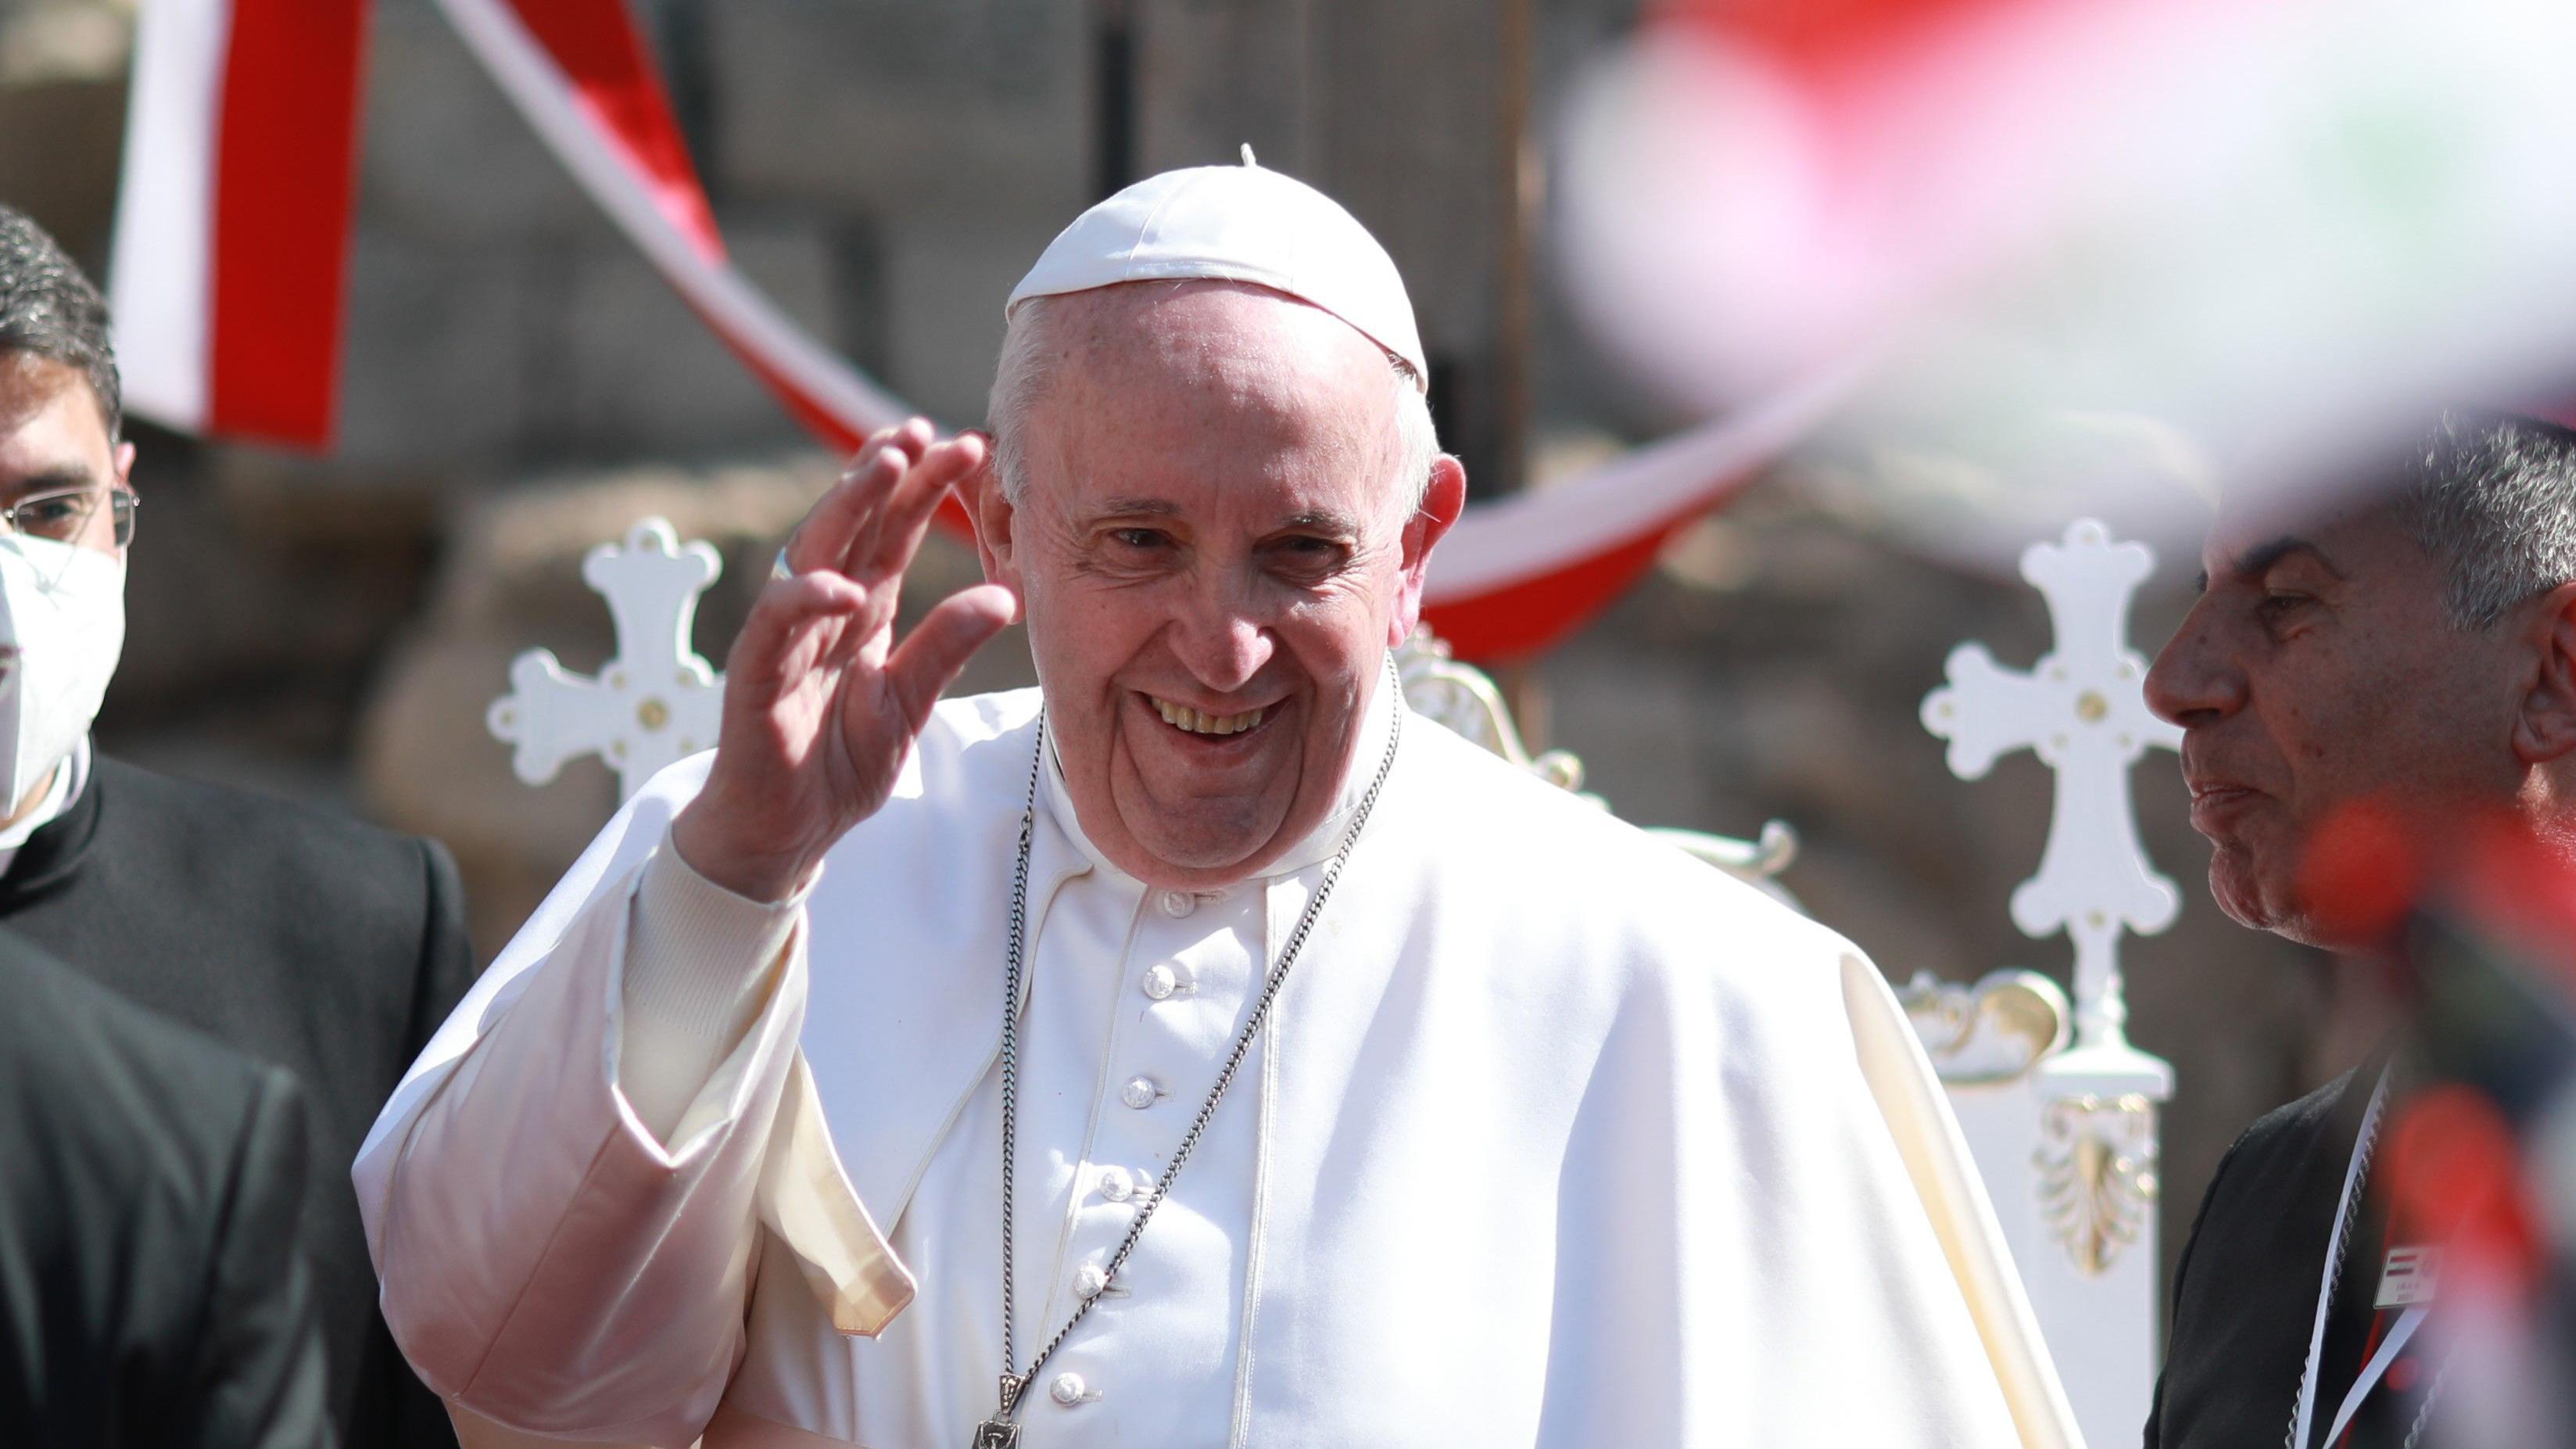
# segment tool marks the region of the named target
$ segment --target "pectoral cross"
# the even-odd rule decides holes
[[[662,767],[716,743],[721,707],[721,680],[691,646],[690,631],[698,596],[718,577],[720,558],[705,541],[680,545],[669,522],[650,516],[631,527],[622,546],[607,543],[591,550],[583,564],[583,579],[607,601],[615,624],[616,652],[594,679],[569,674],[549,650],[533,649],[520,654],[511,666],[512,693],[492,702],[486,724],[496,738],[515,745],[514,769],[526,784],[544,784],[570,759],[596,751],[619,775],[621,800],[629,798]]]
[[[1021,1426],[1007,1420],[1025,1383],[1024,1376],[1007,1373],[1000,1374],[999,1389],[1000,1402],[995,1416],[978,1425],[971,1442],[971,1449],[1017,1449]]]
[[[1962,645],[1947,660],[1948,684],[1926,696],[1921,717],[1928,731],[1949,741],[1948,764],[1961,779],[1980,779],[2004,753],[2029,747],[2057,776],[2051,824],[2038,872],[2014,892],[2010,908],[2015,923],[2034,939],[2065,929],[2075,945],[2076,1046],[2123,1046],[2126,1015],[2116,945],[2123,928],[2149,935],[2166,929],[2177,913],[2180,895],[2147,859],[2135,828],[2128,770],[2150,747],[2178,748],[2181,730],[2152,716],[2142,696],[2146,663],[2124,641],[2129,600],[2154,567],[2151,553],[2141,543],[2114,543],[2102,523],[2081,519],[2066,530],[2062,543],[2035,543],[2021,558],[2022,575],[2046,598],[2056,643],[2027,675],[2002,668],[1982,645]]]

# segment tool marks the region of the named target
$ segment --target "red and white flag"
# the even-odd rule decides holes
[[[316,446],[330,437],[336,393],[366,11],[363,4],[282,0],[153,0],[138,30],[111,283],[125,404],[136,413],[192,432]]]
[[[138,415],[204,435],[327,448],[333,435],[365,33],[364,0],[152,0],[141,21],[111,283],[128,401]],[[546,145],[699,316],[811,432],[840,450],[913,411],[794,324],[732,266],[627,0],[439,0],[450,21]],[[1817,424],[1843,388],[1832,382],[1799,388],[1544,492],[1472,507],[1437,553],[1425,600],[1430,623],[1467,658],[1528,655],[1555,642],[1631,586],[1672,531],[1721,501]]]

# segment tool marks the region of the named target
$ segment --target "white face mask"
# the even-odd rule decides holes
[[[8,769],[0,789],[0,817],[8,814],[35,788],[45,783],[89,731],[120,657],[125,625],[123,606],[124,561],[96,549],[19,534],[0,537],[0,759]]]

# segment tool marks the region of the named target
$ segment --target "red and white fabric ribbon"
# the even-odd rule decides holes
[[[139,415],[205,434],[311,444],[328,439],[335,404],[366,17],[364,4],[282,0],[152,0],[138,30],[111,281],[125,403]]]
[[[204,434],[326,447],[332,431],[353,181],[365,11],[359,0],[152,0],[140,27],[112,281],[127,395],[138,414]],[[803,424],[841,450],[912,411],[794,324],[732,266],[627,0],[439,0],[450,21],[546,144],[695,311]],[[1727,497],[1820,420],[1843,389],[1829,381],[1789,391],[1740,415],[1652,446],[1550,490],[1472,507],[1437,552],[1426,592],[1428,621],[1467,658],[1527,655],[1555,643],[1630,586],[1674,530]]]

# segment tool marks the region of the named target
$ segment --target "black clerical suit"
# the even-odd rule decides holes
[[[2291,1422],[2312,1335],[2335,1219],[2367,1107],[2389,1059],[2386,1050],[2326,1086],[2256,1121],[2229,1150],[2209,1188],[2176,1269],[2168,1349],[2144,1436],[2145,1449],[2281,1449]],[[2387,1243],[2383,1202],[2364,1182],[2328,1321],[2312,1427],[2312,1442],[2320,1444],[2365,1361]],[[2423,1367],[2411,1350],[2365,1400],[2352,1425],[2351,1449],[2399,1449],[2422,1405]]]
[[[0,880],[0,921],[126,997],[294,1074],[306,1090],[311,1145],[303,1238],[330,1368],[333,1418],[352,1449],[398,1449],[455,1443],[441,1405],[413,1376],[384,1328],[349,1171],[361,1141],[398,1079],[469,985],[473,971],[453,861],[440,846],[255,794],[164,777],[99,756],[81,794],[63,815],[33,833]]]
[[[0,1443],[15,1449],[324,1449],[333,1444],[323,1352],[297,1236],[308,1190],[305,1105],[290,1075],[142,1010],[0,930]]]

